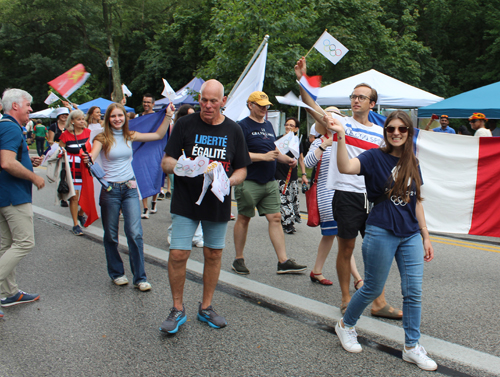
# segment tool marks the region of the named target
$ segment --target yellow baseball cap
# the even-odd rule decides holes
[[[272,104],[269,100],[268,96],[264,92],[258,91],[252,92],[248,99],[247,102],[251,102],[256,103],[261,106],[263,106],[272,105]]]

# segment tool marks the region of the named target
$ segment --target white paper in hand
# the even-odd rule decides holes
[[[227,197],[230,193],[230,183],[226,173],[222,164],[218,163],[217,167],[213,171],[213,181],[211,190],[217,197],[223,203],[226,195]]]
[[[221,202],[224,202],[226,196],[230,195],[230,183],[226,173],[223,166],[220,162],[212,162],[206,172],[204,178],[203,188],[199,198],[196,204],[200,205],[207,191],[209,186],[212,185],[211,190]]]
[[[195,177],[202,174],[206,172],[209,165],[209,159],[203,156],[199,156],[192,160],[184,155],[180,156],[174,169],[174,174],[178,176]]]

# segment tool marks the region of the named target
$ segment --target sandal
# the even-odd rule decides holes
[[[386,304],[383,308],[377,311],[373,311],[373,308],[371,311],[371,315],[377,317],[385,318],[389,319],[400,320],[402,319],[402,315],[403,314],[399,315],[400,310],[392,307],[388,304]]]
[[[348,303],[344,304],[341,304],[340,309],[342,316],[345,314],[348,304]]]
[[[363,283],[364,282],[363,279],[360,279],[354,282],[354,287],[356,291],[358,290],[364,285],[360,285],[362,286],[358,288],[359,287],[357,287],[359,283]]]

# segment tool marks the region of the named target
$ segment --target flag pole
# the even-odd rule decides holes
[[[240,84],[243,79],[250,69],[260,53],[267,43],[268,43],[269,35],[265,35],[265,37],[245,68],[243,72],[233,87],[231,91],[227,97],[227,99],[226,104],[230,99],[233,94]]]
[[[317,42],[321,37],[321,36],[320,36],[313,45],[304,57],[305,58],[307,57],[314,47]],[[325,29],[325,33],[327,30],[328,29]],[[323,34],[324,34],[323,32],[322,36]]]

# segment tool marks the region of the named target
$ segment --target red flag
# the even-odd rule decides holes
[[[84,226],[87,227],[99,218],[99,210],[97,206],[98,200],[99,186],[95,186],[94,178],[90,174],[82,160],[81,164],[82,174],[82,187],[79,200],[79,204],[82,209],[87,215],[87,220]],[[91,144],[87,140],[86,145],[87,150],[90,151],[91,149]]]
[[[68,97],[84,84],[90,75],[90,73],[86,72],[85,68],[82,64],[78,64],[72,68],[68,71],[48,83],[48,84],[64,97]]]

